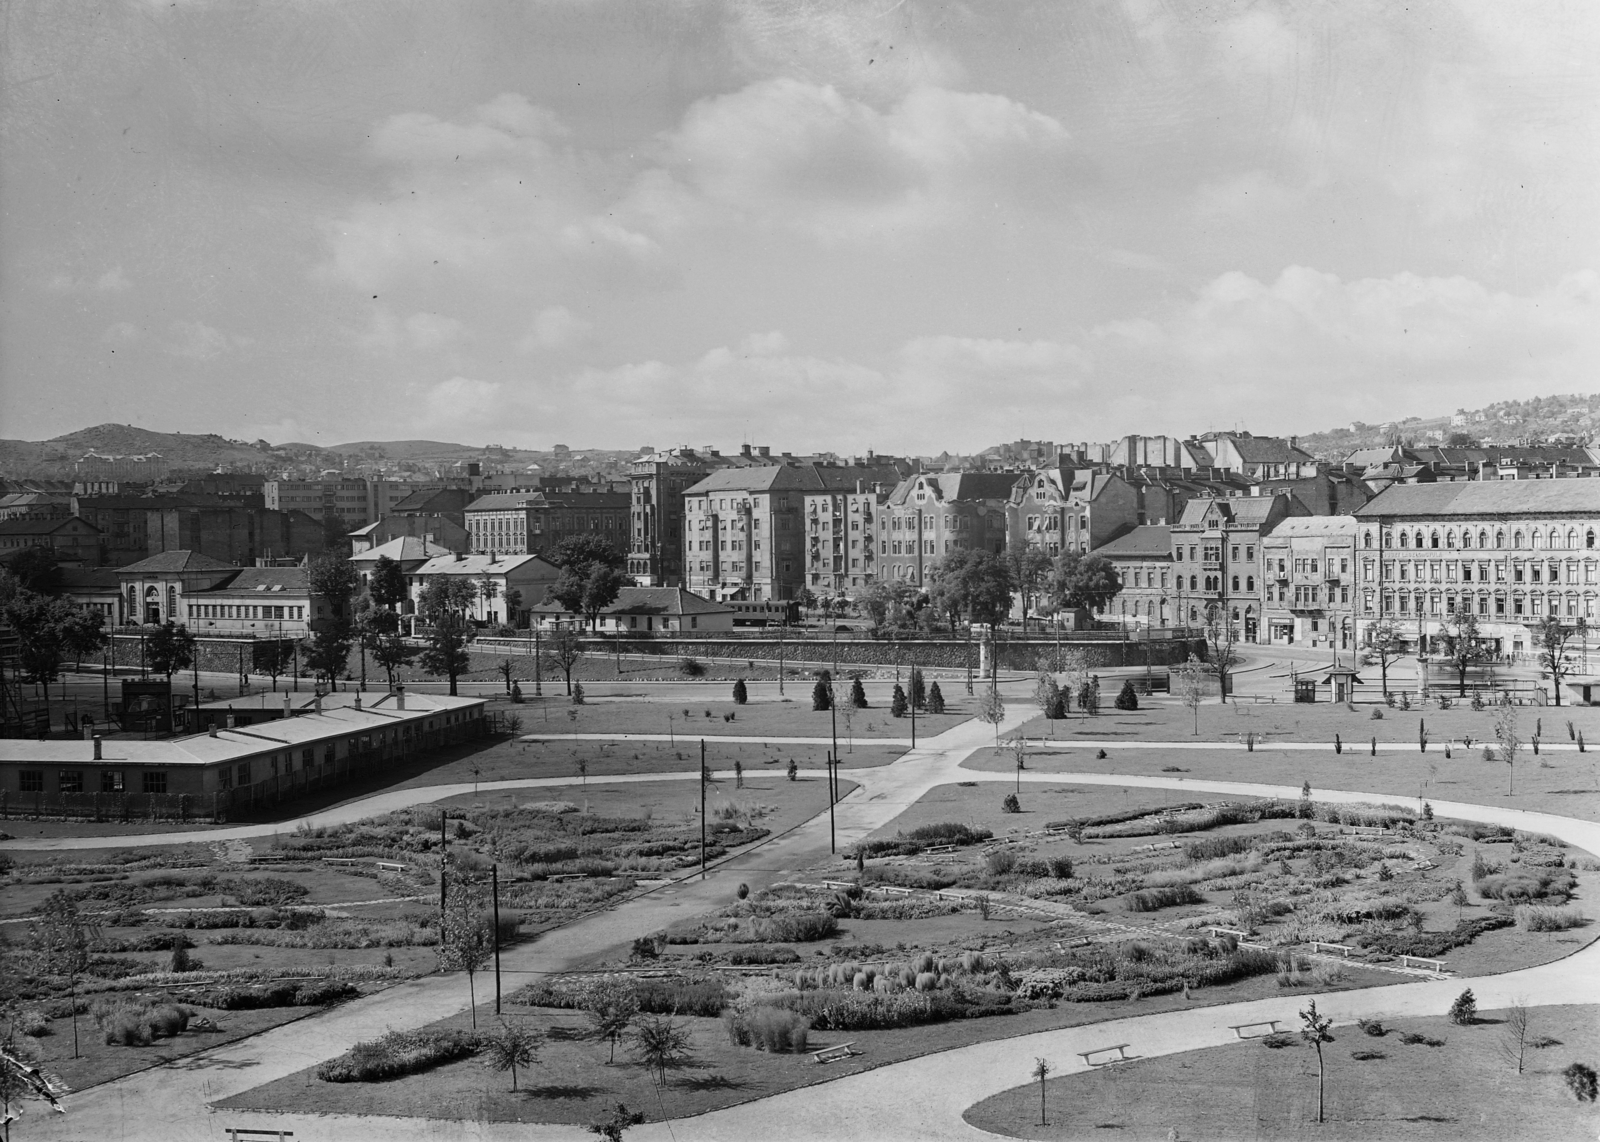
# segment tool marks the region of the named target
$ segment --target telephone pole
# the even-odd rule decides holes
[[[701,879],[705,880],[706,870],[706,843],[707,839],[706,818],[706,790],[707,778],[705,741],[701,738],[700,743],[700,824],[701,842],[700,847]]]

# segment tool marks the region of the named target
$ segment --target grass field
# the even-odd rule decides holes
[[[1528,1050],[1522,1075],[1500,1052],[1506,1037],[1503,1012],[1483,1012],[1477,1026],[1455,1026],[1443,1018],[1398,1020],[1380,1039],[1351,1026],[1334,1028],[1336,1042],[1326,1046],[1326,1122],[1316,1124],[1316,1056],[1304,1043],[1273,1051],[1255,1042],[1171,1055],[1045,1081],[1047,1126],[1040,1126],[1039,1084],[1023,1084],[969,1108],[965,1121],[988,1132],[1029,1139],[1162,1139],[1175,1129],[1179,1139],[1271,1140],[1312,1138],[1352,1142],[1541,1142],[1594,1137],[1599,1121],[1593,1104],[1578,1102],[1566,1089],[1559,1072],[1572,1061],[1600,1062],[1600,1013],[1593,1007],[1536,1007],[1531,1014],[1531,1033],[1556,1041],[1549,1046]],[[1403,1045],[1400,1033],[1421,1033],[1443,1045]],[[1358,1061],[1352,1052],[1376,1055]]]
[[[525,732],[536,733],[548,726],[552,732],[679,734],[691,737],[700,733],[726,735],[829,738],[835,725],[841,743],[852,733],[858,741],[872,737],[910,738],[911,718],[893,718],[888,711],[888,696],[871,692],[882,686],[869,687],[869,708],[848,711],[842,700],[837,714],[812,710],[808,688],[794,687],[788,699],[753,698],[744,705],[735,704],[724,691],[714,699],[655,700],[646,695],[609,695],[594,697],[581,706],[572,706],[563,700],[548,698],[522,706]],[[918,738],[931,737],[974,716],[977,700],[954,693],[947,695],[946,715],[917,714]]]

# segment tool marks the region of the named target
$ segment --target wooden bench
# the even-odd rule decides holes
[[[1349,958],[1355,950],[1352,946],[1336,943],[1321,941],[1311,941],[1310,946],[1313,953],[1317,952],[1322,949],[1330,949],[1338,952],[1345,958]]]
[[[1268,1019],[1236,1025],[1230,1025],[1231,1029],[1235,1031],[1237,1037],[1242,1040],[1264,1037],[1268,1035],[1278,1033],[1278,1019]],[[1257,1030],[1252,1033],[1252,1029],[1259,1029],[1264,1028],[1266,1030]]]
[[[1086,1065],[1092,1067],[1097,1067],[1124,1062],[1133,1060],[1126,1054],[1126,1050],[1129,1045],[1125,1043],[1098,1048],[1084,1052],[1076,1052],[1079,1056],[1083,1058]],[[1113,1051],[1117,1052],[1117,1058],[1103,1059],[1097,1062],[1093,1060],[1093,1056]]]
[[[813,1056],[816,1063],[821,1064],[849,1058],[863,1052],[855,1051],[853,1041],[820,1049],[813,1052]]]
[[[279,1142],[296,1137],[292,1131],[267,1128],[242,1128],[229,1127],[224,1130],[229,1135],[231,1142],[253,1142],[257,1140],[275,1139]]]
[[[360,863],[360,861],[354,858],[341,858],[323,857],[323,862],[332,865],[348,866]]]
[[[845,891],[856,886],[853,883],[840,881],[828,880],[821,881],[823,888],[836,891]]]
[[[377,869],[394,872],[406,872],[407,866],[402,863],[386,861],[375,861]]]
[[[1088,936],[1084,936],[1067,941],[1058,941],[1055,945],[1056,949],[1063,951],[1088,946],[1093,943],[1093,938]]]
[[[569,881],[581,879],[587,879],[587,874],[579,873],[562,873],[549,875],[546,879],[553,882],[564,881]]]
[[[1402,954],[1398,957],[1403,967],[1416,967],[1420,966],[1428,968],[1438,975],[1443,975],[1446,971],[1445,960]]]
[[[1246,932],[1229,928],[1214,926],[1209,926],[1207,929],[1213,938],[1223,935],[1230,935],[1241,940],[1248,934]]]
[[[923,851],[928,854],[938,854],[954,852],[957,847],[952,844],[948,844],[929,847]]]

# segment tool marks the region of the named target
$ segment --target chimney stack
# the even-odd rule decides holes
[[[214,722],[208,726],[208,736],[215,738],[218,736],[218,729]]]
[[[397,685],[395,692],[396,709],[403,712],[406,708],[405,705],[405,689],[403,685]]]
[[[315,693],[314,702],[314,712],[320,715],[323,711],[323,696],[320,690]]]
[[[362,709],[362,695],[360,691],[357,691],[355,697],[354,708],[358,710]]]
[[[226,715],[225,728],[230,729],[234,729],[236,726],[236,721],[235,714],[230,710]]]
[[[740,455],[745,458],[750,458],[752,454],[752,446],[747,443],[741,445],[740,451]]]
[[[97,734],[92,738],[93,748],[93,760],[98,761],[102,760],[102,737]]]
[[[292,717],[292,712],[291,694],[285,691],[284,698],[284,718]]]

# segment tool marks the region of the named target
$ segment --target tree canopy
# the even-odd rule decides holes
[[[1096,553],[1085,554],[1069,551],[1057,558],[1053,572],[1051,588],[1054,600],[1061,608],[1083,608],[1102,611],[1122,589],[1122,584],[1111,561],[1103,555]]]
[[[399,563],[387,556],[380,556],[374,566],[369,579],[368,591],[374,602],[392,610],[403,603],[408,594],[405,576]]]
[[[147,637],[145,646],[146,661],[151,669],[166,676],[169,681],[174,673],[194,666],[195,638],[185,627],[169,620]]]
[[[930,595],[935,605],[954,621],[963,614],[970,622],[996,624],[1004,620],[1011,607],[1014,587],[1011,571],[1004,557],[989,551],[974,549],[962,549],[944,556],[933,569]]]
[[[548,561],[560,568],[574,568],[598,563],[621,572],[625,566],[625,555],[611,544],[597,536],[589,535],[568,536],[554,545],[547,557]]]

